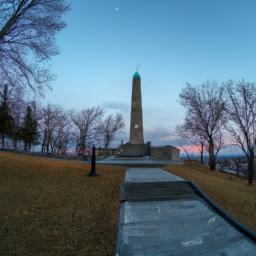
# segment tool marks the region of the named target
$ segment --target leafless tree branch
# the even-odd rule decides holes
[[[58,31],[65,27],[65,23],[61,19],[62,15],[70,8],[63,0],[0,0],[0,82],[0,87],[7,83],[23,88],[27,86],[33,90],[38,90],[42,91],[54,77],[50,72],[48,62],[53,56],[59,53],[55,43],[55,36]]]

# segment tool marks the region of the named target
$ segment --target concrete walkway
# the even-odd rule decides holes
[[[116,256],[154,256],[189,255],[194,256],[206,255],[211,256],[215,255],[224,256],[256,256],[256,244],[248,238],[214,211],[204,200],[195,194],[193,190],[181,178],[157,168],[129,168],[126,173],[124,185],[121,192],[121,198],[122,202],[120,208],[118,234],[116,252]]]
[[[151,182],[170,181],[179,181],[183,180],[183,179],[175,175],[169,173],[159,168],[129,168],[126,173],[125,176],[125,183],[134,182]]]

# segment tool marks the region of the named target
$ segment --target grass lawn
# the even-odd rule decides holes
[[[250,186],[248,185],[247,180],[235,177],[228,174],[213,171],[209,171],[208,168],[199,164],[193,164],[189,164],[181,165],[174,165],[163,168],[181,177],[188,180],[193,180],[202,189],[218,204],[239,221],[252,229],[256,232],[256,185]]]
[[[34,256],[70,256],[74,255],[103,256],[114,255],[117,219],[119,208],[119,187],[123,180],[126,167],[98,166],[97,170],[102,176],[91,178],[85,177],[85,173],[89,171],[90,166],[81,162],[42,158],[10,153],[0,152],[0,256],[14,255],[25,256],[29,255]],[[256,230],[256,186],[251,187],[247,185],[246,181],[233,177],[229,180],[228,175],[209,171],[199,165],[173,165],[165,168],[186,179],[192,179],[212,198],[226,210],[243,223]]]
[[[15,255],[48,256],[65,255],[69,256],[76,255],[114,255],[116,227],[119,205],[119,187],[122,182],[125,168],[120,167],[100,166],[96,169],[102,176],[91,178],[85,177],[85,172],[89,170],[89,166],[80,162],[50,159],[0,152],[0,256]]]

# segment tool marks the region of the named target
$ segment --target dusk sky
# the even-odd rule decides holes
[[[52,68],[58,78],[52,83],[53,91],[47,93],[47,102],[61,105],[66,109],[81,109],[93,106],[102,106],[108,113],[115,112],[121,112],[125,118],[127,131],[129,127],[132,76],[138,64],[142,82],[142,93],[145,140],[152,140],[154,144],[172,144],[174,137],[173,132],[176,125],[182,123],[184,116],[184,109],[179,103],[179,93],[187,82],[194,84],[213,79],[222,82],[232,78],[236,80],[242,78],[252,81],[256,81],[255,69],[256,65],[256,1],[251,0],[127,0],[78,0],[70,1],[72,10],[65,16],[67,27],[57,35],[57,43],[61,51],[59,55],[51,61]]]

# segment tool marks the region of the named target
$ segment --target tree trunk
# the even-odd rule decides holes
[[[14,138],[13,141],[13,147],[16,151],[17,149],[17,138]]]
[[[213,140],[211,137],[209,140],[209,166],[210,170],[215,170],[216,168],[216,162],[214,150],[214,145]]]
[[[50,143],[51,139],[49,133],[47,134],[46,143],[46,150],[47,156],[50,152]]]
[[[108,156],[108,143],[105,143],[105,148],[106,156]]]
[[[202,165],[204,164],[203,160],[204,150],[204,146],[202,143],[200,153],[200,161]]]
[[[53,144],[51,143],[50,145],[51,149],[51,153],[55,154],[56,153],[56,149],[55,149]]]
[[[248,181],[249,185],[252,185],[254,177],[254,150],[252,149],[249,150],[248,166]]]
[[[191,162],[191,159],[187,150],[185,148],[184,150],[187,156],[189,162],[190,160]]]
[[[42,144],[41,149],[41,153],[44,153],[45,151],[46,135],[46,132],[44,132],[44,135]]]
[[[47,141],[46,148],[46,153],[49,154],[49,141]]]

